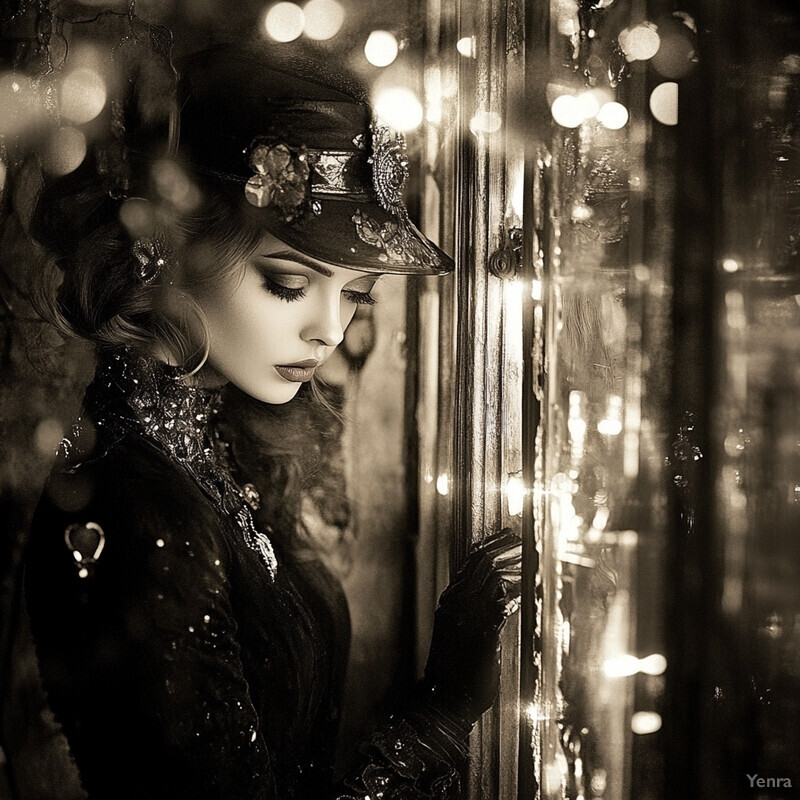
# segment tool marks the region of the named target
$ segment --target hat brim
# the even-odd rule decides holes
[[[332,265],[369,272],[414,275],[441,275],[454,272],[453,260],[423,235],[406,217],[390,214],[377,204],[368,200],[360,202],[347,198],[327,198],[316,200],[317,212],[309,210],[293,222],[287,222],[278,210],[270,207],[259,208],[242,201],[248,216],[286,244],[307,256]]]

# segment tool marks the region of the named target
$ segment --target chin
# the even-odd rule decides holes
[[[237,384],[238,388],[255,399],[266,404],[273,405],[282,405],[291,401],[297,394],[302,384],[287,382],[281,385],[258,386],[249,383]]]

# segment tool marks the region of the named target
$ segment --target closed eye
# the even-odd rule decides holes
[[[279,298],[285,301],[290,302],[302,299],[305,295],[305,284],[301,286],[296,286],[286,285],[287,283],[298,282],[295,280],[291,281],[287,279],[291,276],[283,276],[277,278],[263,271],[261,275],[264,288],[270,293]]]
[[[342,295],[350,302],[355,304],[374,305],[378,301],[368,292],[360,292],[346,289],[342,291]]]
[[[365,277],[352,282],[345,287],[342,291],[342,295],[350,302],[357,304],[374,305],[377,301],[372,293],[374,289],[378,279],[374,277]]]

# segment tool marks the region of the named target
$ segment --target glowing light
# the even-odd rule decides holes
[[[600,506],[596,512],[591,527],[597,531],[601,531],[604,530],[608,522],[610,515],[610,509],[606,506]]]
[[[567,424],[571,442],[571,455],[573,459],[578,459],[582,458],[584,451],[585,437],[587,425],[584,413],[586,402],[586,396],[584,392],[572,390],[569,395],[569,411]]]
[[[293,2],[278,2],[269,9],[265,17],[264,23],[267,34],[277,42],[289,42],[298,38],[303,32],[305,24],[305,16],[303,10]]]
[[[674,82],[664,82],[655,87],[651,93],[649,103],[651,112],[656,120],[664,125],[673,126],[678,124],[678,84]]]
[[[119,209],[119,219],[133,239],[150,235],[154,226],[154,220],[150,203],[143,198],[126,198]]]
[[[427,102],[425,117],[428,122],[437,123],[441,122],[442,116],[442,99],[443,91],[441,70],[435,66],[430,66],[425,69],[424,85],[425,83],[425,94]],[[439,148],[434,146],[432,151],[436,152]]]
[[[0,161],[0,194],[4,190],[6,181],[7,173],[7,167],[5,161]]]
[[[641,659],[629,654],[622,654],[615,657],[607,659],[603,662],[603,671],[606,676],[612,678],[629,677],[638,673],[642,673],[654,676],[663,674],[667,666],[666,658],[660,654],[653,654]]]
[[[60,127],[51,134],[42,153],[42,165],[46,172],[59,176],[65,175],[77,169],[83,161],[87,152],[87,144],[86,139],[82,132],[73,127]]]
[[[651,59],[658,51],[661,43],[661,39],[654,24],[649,22],[645,22],[631,29],[626,29],[619,34],[619,43],[629,61],[639,60],[643,61]]]
[[[456,47],[457,50],[462,56],[474,58],[476,50],[475,45],[475,39],[472,35],[467,37],[463,37],[457,42]]]
[[[394,62],[397,57],[399,50],[399,45],[397,39],[391,32],[383,30],[375,30],[370,33],[364,48],[365,55],[370,64],[377,67],[385,67]]]
[[[502,126],[502,119],[498,112],[481,110],[476,113],[472,118],[469,125],[471,131],[475,134],[491,134],[500,130]]]
[[[542,787],[544,795],[548,797],[563,796],[565,790],[567,777],[569,772],[566,757],[560,750],[556,750],[555,757],[544,763],[542,769]]]
[[[597,119],[604,127],[610,130],[619,130],[627,124],[629,116],[627,108],[623,105],[617,102],[608,102],[601,107],[597,113]]]
[[[99,115],[106,103],[107,96],[105,81],[95,70],[85,67],[74,70],[65,76],[61,85],[61,117],[77,124],[82,124],[90,121]]]
[[[561,95],[553,101],[551,108],[551,113],[556,123],[563,127],[570,128],[575,128],[582,124],[584,120],[584,116],[578,99],[572,95]]]
[[[531,295],[532,299],[536,301],[541,301],[543,296],[543,284],[541,280],[535,279],[532,282]]]
[[[667,659],[661,654],[652,654],[639,660],[639,671],[652,676],[662,675],[666,670],[667,666]]]
[[[610,678],[628,677],[634,675],[639,672],[639,659],[635,656],[628,654],[622,654],[613,658],[607,659],[603,662],[603,671],[606,676]]]
[[[635,734],[644,735],[657,732],[662,726],[662,718],[657,712],[651,712],[641,711],[633,714],[631,720],[631,729]]]
[[[23,75],[8,72],[0,74],[0,135],[17,133],[28,123],[40,108],[36,106],[34,89],[30,79]]]
[[[384,122],[397,131],[409,131],[419,126],[423,118],[423,107],[414,92],[405,88],[398,87],[382,90],[376,98],[374,104],[377,114]]]
[[[577,103],[584,120],[592,118],[596,116],[601,107],[600,98],[594,91],[586,91],[577,96]]]
[[[591,219],[594,213],[593,209],[590,206],[583,202],[575,202],[571,208],[570,213],[572,220],[579,222]]]
[[[510,516],[521,516],[523,512],[524,498],[526,493],[525,486],[521,478],[517,475],[513,475],[508,478],[506,485],[506,493],[508,508],[508,512]]]
[[[744,299],[741,292],[732,290],[725,293],[726,319],[727,323],[732,329],[739,330],[744,330],[747,326],[747,318],[745,308]]]
[[[623,427],[622,398],[615,395],[610,395],[608,400],[605,418],[600,420],[597,425],[597,430],[602,435],[615,436],[620,434]]]
[[[730,273],[734,273],[740,270],[740,265],[737,259],[733,258],[725,258],[722,263],[722,268],[725,272]]]
[[[54,454],[58,446],[64,435],[64,428],[62,424],[59,420],[52,418],[45,418],[37,426],[34,433],[34,445],[39,454],[46,456],[50,456]]]
[[[153,165],[152,173],[156,188],[161,197],[175,206],[179,211],[190,211],[198,206],[201,199],[200,191],[176,162],[168,160],[160,160]]]
[[[447,473],[443,473],[438,476],[436,483],[436,488],[438,493],[443,496],[447,496],[449,493],[449,477]]]
[[[335,0],[311,0],[302,8],[305,20],[304,31],[309,38],[316,40],[328,40],[334,37],[341,29],[345,18],[344,8]]]

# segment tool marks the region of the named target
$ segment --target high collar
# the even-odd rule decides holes
[[[107,426],[120,425],[127,429],[136,428],[180,463],[206,464],[209,468],[216,467],[220,456],[211,431],[211,420],[219,409],[221,389],[206,389],[190,385],[186,371],[157,359],[136,354],[127,348],[101,354],[89,398],[92,402],[91,411],[99,416],[98,422]]]
[[[159,360],[139,355],[128,348],[100,353],[95,379],[87,390],[86,409],[96,426],[112,439],[129,434],[143,437],[182,468],[222,514],[229,516],[239,528],[248,547],[257,553],[274,579],[278,563],[268,536],[255,528],[250,508],[258,508],[258,492],[249,483],[243,491],[234,480],[230,467],[227,444],[215,434],[213,419],[220,407],[221,389],[207,389],[189,385],[186,371]]]

